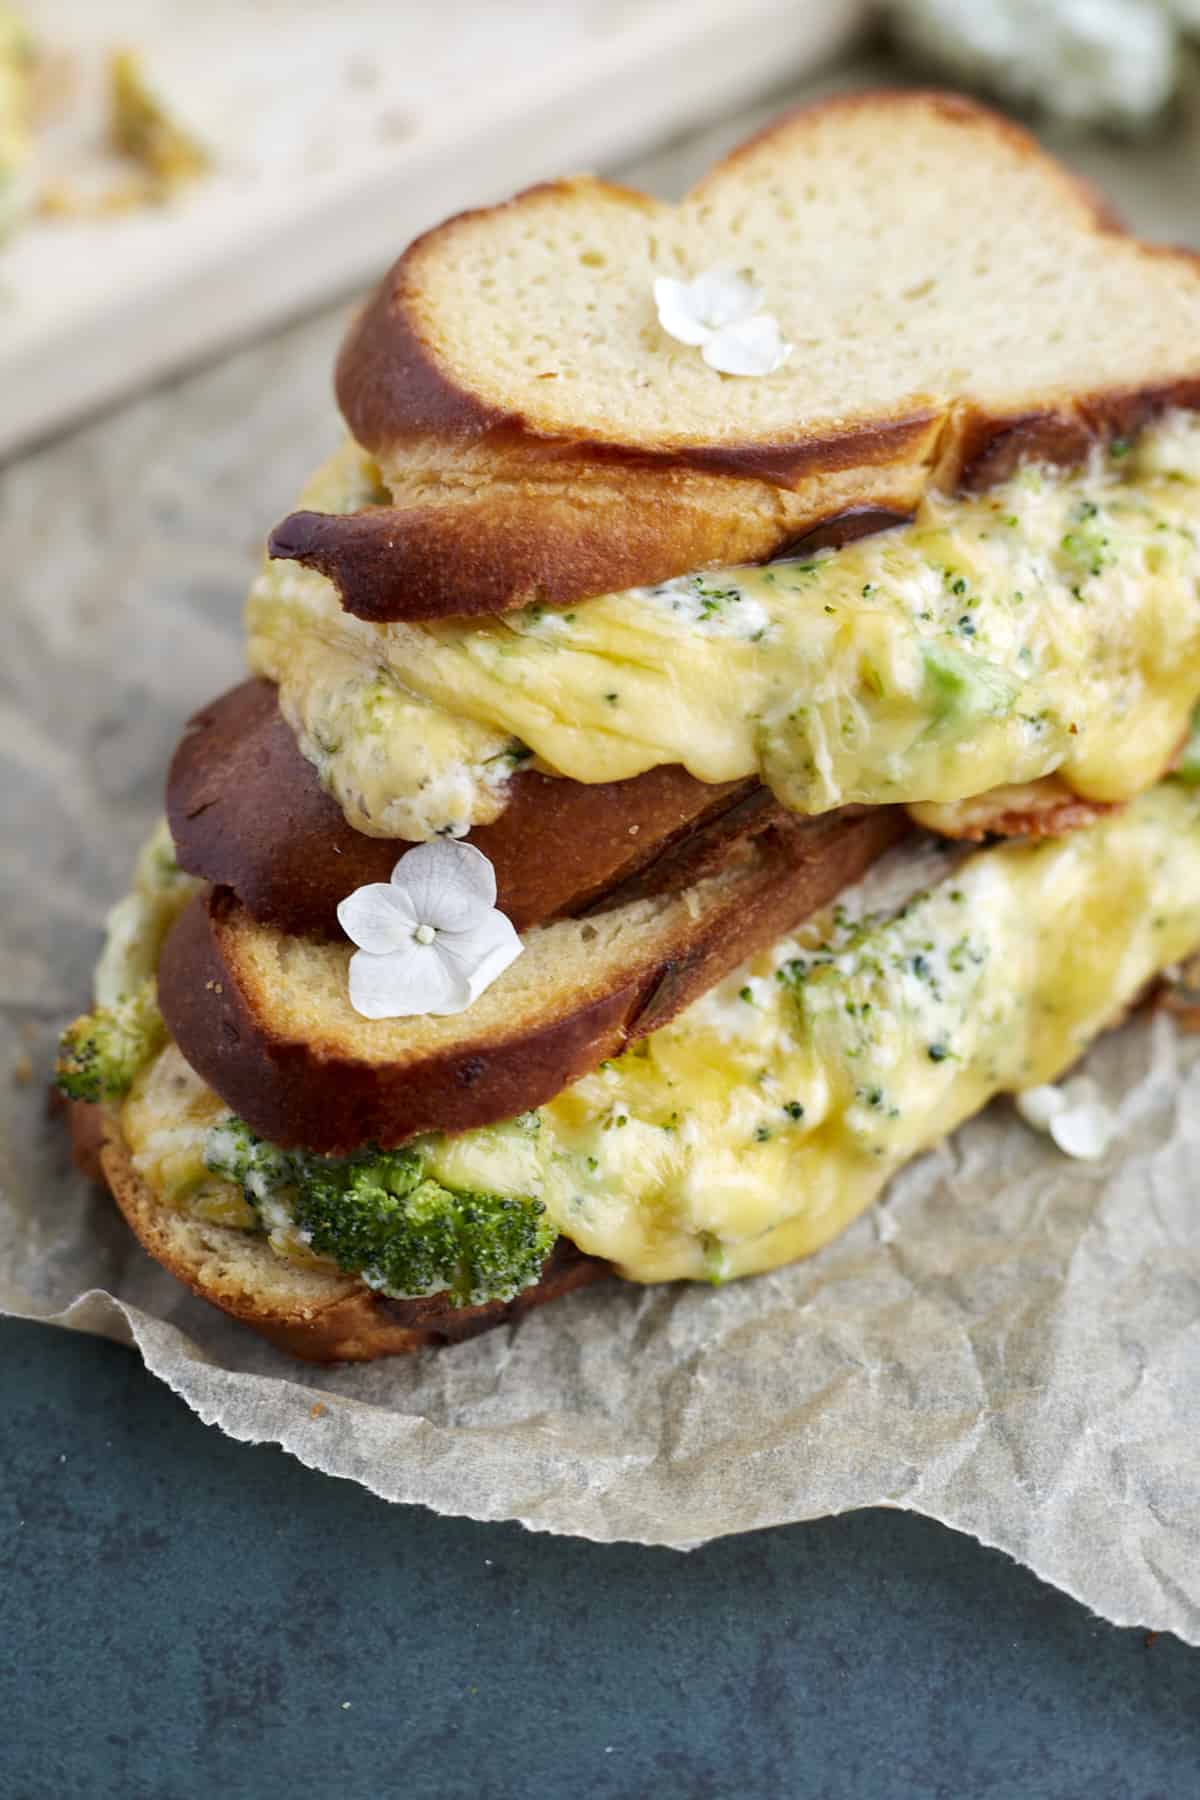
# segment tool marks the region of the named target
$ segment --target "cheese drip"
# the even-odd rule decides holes
[[[421,837],[464,830],[498,816],[514,762],[532,752],[546,769],[588,784],[632,777],[656,765],[677,763],[711,784],[758,775],[790,809],[812,815],[849,803],[951,803],[1054,773],[1084,800],[1125,800],[1162,776],[1200,696],[1200,422],[1178,414],[1079,472],[1028,469],[983,497],[928,496],[912,523],[800,561],[716,570],[586,601],[563,613],[534,608],[498,617],[421,625],[371,624],[345,614],[327,580],[290,563],[271,564],[253,588],[247,615],[251,666],[279,684],[282,709],[352,826],[371,835]],[[344,511],[379,498],[372,466],[350,445],[315,478],[304,504]]]
[[[899,1166],[938,1141],[995,1096],[1055,1080],[1129,1004],[1153,975],[1200,946],[1200,790],[1168,781],[1105,820],[1060,840],[978,851],[887,917],[842,907],[757,956],[668,1025],[542,1107],[537,1131],[524,1121],[418,1143],[432,1176],[449,1188],[538,1197],[566,1236],[636,1280],[723,1279],[772,1268],[815,1251],[870,1205]],[[122,1127],[140,1172],[164,1200],[230,1224],[253,1224],[239,1192],[207,1174],[202,1160],[206,1132],[228,1113],[170,1046],[142,1076],[122,1110]],[[911,852],[901,851],[891,873],[911,881]],[[289,1240],[276,1223],[271,1242],[286,1255]]]

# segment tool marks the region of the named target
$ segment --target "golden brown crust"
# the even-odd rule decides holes
[[[580,450],[579,438],[548,434],[516,410],[502,410],[453,379],[420,329],[420,267],[468,224],[519,210],[550,192],[569,198],[579,186],[653,214],[660,205],[651,196],[619,184],[588,179],[540,183],[495,206],[465,210],[420,235],[397,260],[351,326],[337,361],[336,390],[341,411],[355,439],[375,455],[390,453],[398,444],[426,437],[450,443],[487,436]],[[769,143],[837,114],[868,113],[874,125],[887,111],[923,109],[973,131],[984,125],[990,136],[1004,139],[1020,156],[1040,163],[1046,176],[1065,191],[1098,231],[1118,238],[1132,235],[1095,186],[1049,158],[1035,138],[1011,119],[963,95],[948,91],[870,89],[800,105],[767,124],[706,172],[687,198],[699,198]],[[790,485],[814,467],[845,468],[895,460],[898,441],[940,417],[932,408],[906,419],[867,419],[833,431],[800,431],[788,440],[703,445],[685,443],[666,448],[608,442],[588,434],[586,453],[622,459],[645,456],[665,466],[711,469]],[[1195,260],[1195,252],[1152,246],[1156,252]]]
[[[977,797],[942,805],[912,805],[908,810],[917,823],[939,835],[959,841],[980,842],[996,837],[1031,839],[1060,836],[1095,823],[1099,818],[1119,809],[1120,804],[1087,800],[1073,793],[1059,777],[1053,775],[1031,783],[994,789]]]
[[[745,867],[719,899],[675,929],[669,953],[629,950],[618,968],[568,1005],[548,1000],[537,1018],[517,1017],[508,1028],[464,1030],[416,1057],[378,1061],[347,1045],[288,1035],[270,1021],[270,998],[257,993],[246,962],[246,914],[227,890],[190,903],[165,943],[159,969],[159,997],[169,1031],[188,1062],[234,1111],[271,1142],[329,1153],[347,1152],[367,1142],[392,1147],[428,1131],[458,1132],[509,1118],[551,1099],[572,1082],[668,1020],[750,954],[835,897],[906,830],[899,809],[879,809],[851,817],[835,814],[814,820],[785,819],[743,847]]]
[[[488,438],[476,454],[489,465],[485,484],[444,488],[432,501],[424,489],[412,498],[350,514],[293,513],[271,532],[269,554],[314,569],[335,584],[345,610],[370,621],[419,620],[493,613],[535,603],[563,605],[598,594],[662,581],[698,568],[766,560],[816,528],[865,504],[905,517],[915,509],[941,442],[939,422],[921,418],[891,435],[896,460],[871,471],[859,465],[822,469],[792,486],[715,471],[715,452],[692,467],[601,451],[540,453]],[[447,453],[435,445],[428,453],[437,461]]]
[[[1047,806],[1022,809],[1001,810],[990,815],[986,822],[964,832],[953,834],[966,840],[980,842],[990,837],[1005,837],[1034,839],[1059,836],[1087,827],[1109,812],[1117,810],[1116,805],[1089,801],[1073,796],[1063,796]]]
[[[292,514],[273,533],[270,552],[319,570],[336,585],[346,610],[371,620],[422,619],[499,611],[537,601],[556,605],[729,562],[765,560],[810,528],[863,501],[911,511],[928,487],[984,486],[1002,478],[1022,456],[1076,462],[1095,442],[1130,430],[1167,405],[1200,406],[1200,380],[1194,376],[1141,389],[1073,395],[1038,413],[993,416],[964,402],[906,408],[896,415],[797,427],[792,436],[742,443],[608,442],[583,427],[557,429],[486,401],[454,378],[421,324],[421,267],[468,224],[520,208],[550,192],[570,195],[577,186],[653,211],[654,201],[607,184],[566,182],[534,189],[496,208],[457,216],[417,240],[394,266],[349,333],[338,362],[337,389],[342,410],[358,442],[387,461],[393,504],[348,515]],[[1089,186],[1052,162],[1025,131],[974,102],[953,94],[870,92],[798,109],[737,149],[692,191],[698,196],[768,141],[833,113],[920,107],[972,130],[983,127],[1023,158],[1037,159],[1041,172],[1096,234],[1127,240],[1129,234]],[[1195,253],[1142,246],[1148,256],[1173,256],[1200,269]]]
[[[450,1307],[438,1296],[398,1301],[376,1294],[359,1281],[336,1273],[307,1272],[302,1287],[264,1242],[227,1228],[203,1225],[162,1208],[135,1170],[115,1118],[101,1108],[74,1101],[68,1111],[72,1140],[98,1146],[98,1153],[84,1172],[107,1183],[126,1221],[147,1252],[190,1290],[251,1327],[284,1351],[311,1362],[363,1361],[458,1342],[521,1317],[525,1313],[610,1274],[608,1265],[577,1250],[567,1239],[560,1238],[545,1265],[540,1280],[512,1301],[465,1308]],[[237,1279],[230,1279],[229,1263],[236,1265]]]
[[[538,470],[523,451],[518,467],[506,470],[504,451],[495,446],[493,486],[346,514],[292,513],[270,533],[269,554],[318,571],[334,584],[345,611],[372,622],[415,622],[490,614],[535,604],[565,606],[598,594],[658,583],[703,568],[767,561],[820,533],[835,541],[841,522],[861,511],[892,523],[911,515],[928,489],[979,491],[1000,483],[1026,460],[1076,466],[1094,446],[1134,433],[1164,410],[1200,410],[1200,379],[1188,377],[1135,392],[1083,395],[1056,410],[1000,419],[961,405],[940,418],[925,414],[861,444],[862,462],[850,470],[833,465],[787,480],[781,459],[752,479],[747,468],[714,473],[726,452],[656,467],[643,457],[620,460],[611,449],[570,460],[559,454]]]
[[[290,933],[338,934],[336,905],[359,885],[387,881],[405,841],[367,837],[349,828],[337,803],[324,790],[278,709],[276,688],[266,681],[249,681],[220,697],[193,717],[173,757],[167,784],[168,817],[180,866],[213,885],[232,888],[253,917]],[[498,904],[522,933],[532,925],[589,907],[605,894],[646,870],[639,892],[658,891],[646,868],[685,835],[720,832],[730,808],[757,788],[753,781],[705,785],[677,766],[664,766],[627,781],[587,785],[520,769],[510,782],[508,804],[496,823],[475,828],[467,839],[490,858],[497,874]],[[738,833],[767,827],[765,800],[749,818],[744,809],[738,814]],[[688,879],[675,862],[671,879]]]
[[[1070,468],[1083,462],[1092,448],[1113,439],[1131,438],[1162,413],[1173,408],[1200,410],[1200,376],[1129,391],[1080,396],[1069,410],[1045,411],[997,422],[976,413],[960,421],[960,441],[954,446],[949,468],[935,473],[935,486],[961,485],[975,492],[998,484],[1009,478],[1023,462],[1038,461]]]
[[[352,324],[337,360],[335,382],[339,405],[357,441],[373,451],[396,441],[398,431],[410,436],[464,441],[509,430],[520,434],[526,426],[520,415],[483,402],[477,394],[455,382],[430,354],[415,322],[411,303],[416,293],[416,274],[424,257],[436,252],[444,238],[464,224],[515,210],[547,194],[570,195],[576,184],[570,178],[536,184],[496,206],[465,210],[429,229],[413,241],[387,274]],[[601,190],[625,205],[654,212],[658,203],[640,191],[608,181],[586,179],[586,186]]]

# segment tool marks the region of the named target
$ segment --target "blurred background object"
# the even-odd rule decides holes
[[[753,108],[757,117],[845,88],[918,82],[962,86],[1005,103],[1102,188],[1146,235],[1200,241],[1200,0],[559,0],[444,0],[436,7],[384,0],[66,0],[0,0],[0,457],[113,399],[299,314],[363,289],[416,233],[461,207],[486,203],[533,181],[582,168],[608,169]]]
[[[33,56],[32,40],[22,19],[15,10],[0,0],[0,241],[15,228],[27,210],[31,153],[30,84]]]
[[[1137,131],[1159,122],[1185,75],[1185,29],[1200,30],[1200,0],[885,0],[885,12],[896,42],[915,61],[948,78],[1081,127],[1098,126]]]
[[[204,0],[29,0],[24,31],[8,0],[0,0],[0,207],[25,216],[0,253],[0,455],[139,385],[275,322],[366,284],[418,232],[451,212],[575,168],[610,166],[821,66],[850,44],[872,11],[868,0],[447,0],[435,7],[390,0]]]

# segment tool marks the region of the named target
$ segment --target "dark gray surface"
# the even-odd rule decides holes
[[[719,1542],[692,1555],[554,1539],[397,1508],[301,1467],[275,1448],[240,1447],[202,1424],[121,1347],[8,1322],[0,1330],[6,1373],[0,1402],[3,1635],[0,1639],[0,1793],[8,1800],[403,1794],[406,1800],[548,1796],[859,1800],[899,1796],[1125,1800],[1191,1796],[1200,1785],[1200,1656],[1173,1639],[1110,1629],[1006,1559],[921,1519],[878,1511]]]

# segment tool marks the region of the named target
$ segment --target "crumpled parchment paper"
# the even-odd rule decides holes
[[[602,1285],[460,1347],[360,1368],[314,1370],[290,1360],[178,1287],[136,1248],[110,1201],[71,1172],[62,1125],[47,1116],[45,1088],[57,1026],[85,1002],[103,911],[125,888],[130,859],[159,808],[166,761],[186,715],[240,675],[239,604],[266,525],[286,512],[303,475],[334,439],[327,377],[342,318],[325,316],[161,393],[18,465],[0,479],[0,545],[6,581],[5,652],[0,661],[0,990],[5,1036],[0,1063],[0,1308],[125,1340],[204,1420],[245,1441],[277,1441],[310,1466],[357,1481],[386,1498],[561,1533],[689,1547],[715,1536],[880,1503],[919,1511],[1004,1550],[1112,1621],[1200,1636],[1200,1041],[1177,1036],[1165,1018],[1140,1018],[1099,1046],[1087,1065],[1120,1113],[1119,1141],[1100,1165],[1072,1164],[1000,1104],[902,1175],[881,1206],[815,1260],[721,1290]]]

